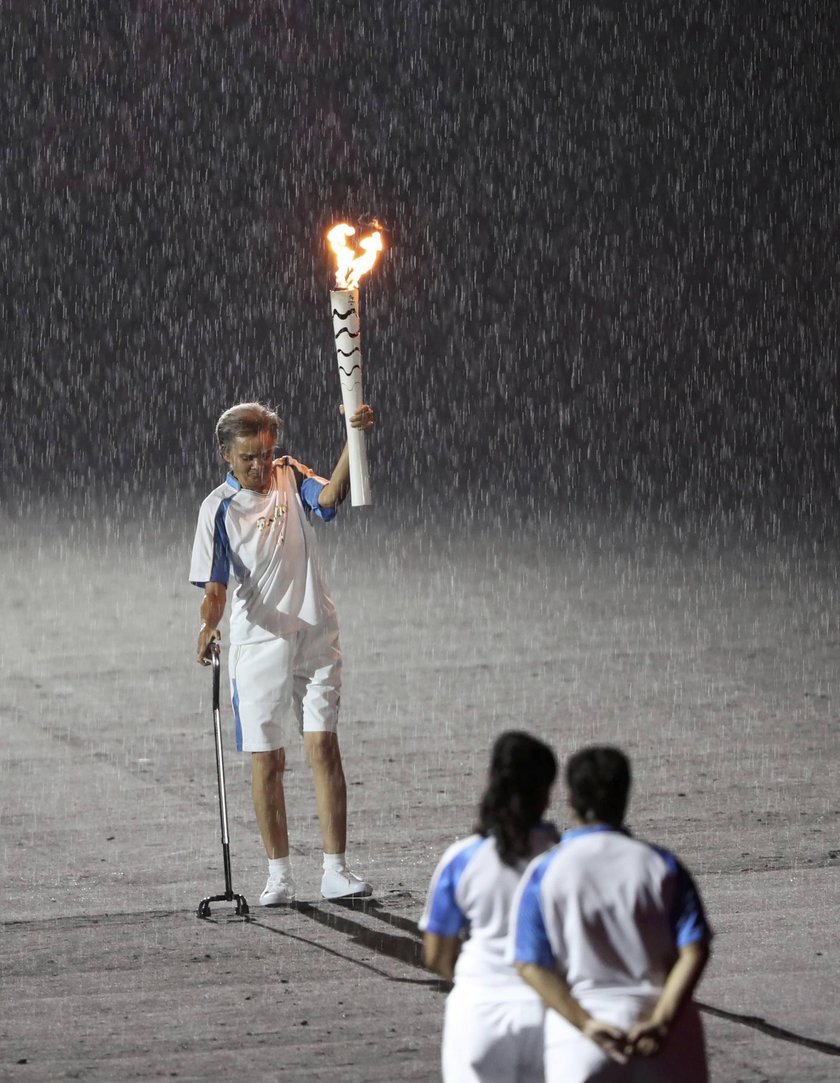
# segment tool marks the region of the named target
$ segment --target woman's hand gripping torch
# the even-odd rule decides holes
[[[340,378],[349,456],[351,503],[355,506],[363,506],[372,504],[364,431],[350,425],[350,420],[363,404],[358,281],[373,265],[382,246],[381,234],[378,230],[360,240],[361,254],[357,255],[347,244],[347,238],[356,232],[353,227],[343,223],[330,230],[327,239],[337,258],[336,287],[330,294],[336,352]]]

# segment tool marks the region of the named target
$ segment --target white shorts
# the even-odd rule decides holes
[[[547,1011],[545,1027],[545,1083],[677,1083],[709,1083],[701,1019],[696,1005],[691,1001],[682,1008],[660,1052],[652,1057],[633,1057],[627,1065],[620,1065],[610,1059],[597,1045],[553,1010]],[[631,995],[592,991],[579,997],[582,1004],[593,1017],[620,1027],[626,1030],[653,1006],[654,1000]]]
[[[335,732],[337,727],[341,678],[341,657],[337,623],[334,618],[314,627],[305,627],[290,635],[263,642],[232,646],[229,661],[230,684],[236,731],[236,747],[238,751],[261,752],[283,748],[294,723],[299,732]]]
[[[523,1083],[543,1083],[543,1029],[544,1009],[537,995],[523,996],[520,990],[480,988],[467,984],[456,983],[446,1001],[442,1048],[442,1072],[444,1083],[509,1083],[513,1080]]]

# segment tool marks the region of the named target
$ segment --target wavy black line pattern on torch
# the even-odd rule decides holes
[[[370,505],[370,489],[365,441],[365,433],[352,427],[349,420],[362,404],[362,360],[358,289],[337,288],[330,291],[330,303],[337,366],[339,370],[347,444],[349,453],[351,501],[355,505]]]

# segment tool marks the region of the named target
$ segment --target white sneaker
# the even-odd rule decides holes
[[[270,876],[259,900],[259,905],[268,907],[288,905],[294,902],[296,898],[296,886],[294,880],[287,878],[273,880]]]
[[[371,896],[373,887],[348,869],[339,870],[324,870],[321,885],[321,894],[324,899],[358,898]]]

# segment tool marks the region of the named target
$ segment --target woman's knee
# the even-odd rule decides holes
[[[282,778],[285,768],[285,748],[281,748],[263,752],[252,752],[252,773],[256,774],[265,779]]]
[[[331,732],[305,732],[304,737],[304,744],[310,766],[314,768],[319,767],[331,767],[340,766],[341,758],[337,735]]]

